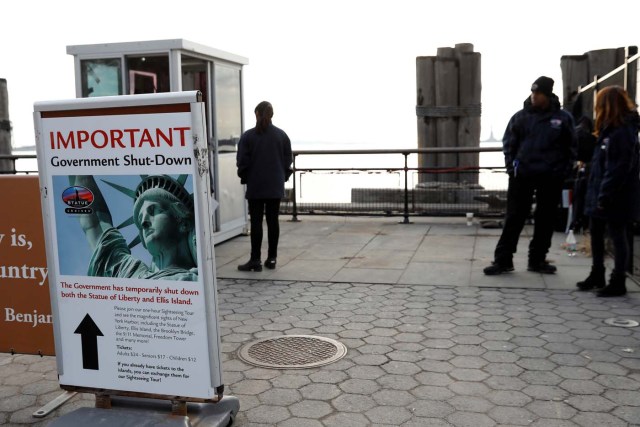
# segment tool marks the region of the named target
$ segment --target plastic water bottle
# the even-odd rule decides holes
[[[568,256],[575,256],[577,249],[577,243],[575,237],[573,229],[569,230],[569,231],[565,241],[566,250]]]

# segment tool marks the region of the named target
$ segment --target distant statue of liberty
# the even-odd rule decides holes
[[[184,187],[184,176],[176,180],[166,175],[145,176],[134,191],[105,181],[108,184],[133,198],[133,216],[118,227],[114,227],[110,210],[93,176],[70,176],[70,184],[86,187],[94,193],[94,200],[91,205],[92,213],[80,215],[80,224],[93,252],[88,271],[88,275],[100,277],[118,277],[194,281],[198,279],[193,198]],[[131,255],[131,248],[140,241],[153,258],[150,266]],[[119,229],[133,222],[138,229],[138,236],[132,243],[128,244]]]

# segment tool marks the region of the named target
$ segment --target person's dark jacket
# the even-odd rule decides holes
[[[640,147],[638,137],[638,133],[640,129],[640,122],[637,112],[628,117],[623,125],[615,127],[606,127],[600,131],[594,154],[592,159],[585,204],[585,215],[612,220],[629,221],[639,219],[640,211],[639,207],[640,199]]]
[[[561,109],[557,95],[553,94],[549,97],[550,103],[549,108],[545,110],[533,108],[530,98],[526,99],[522,110],[513,115],[508,124],[503,139],[503,149],[507,172],[510,176],[530,178],[541,177],[556,177],[560,179],[565,179],[570,175],[576,156],[576,147],[577,143],[573,118],[571,114]]]
[[[586,164],[591,161],[596,143],[596,138],[593,134],[593,126],[589,118],[582,116],[576,124],[577,150],[577,160]]]
[[[237,173],[243,184],[247,184],[245,198],[250,199],[275,199],[284,197],[284,184],[289,177],[292,160],[292,153],[290,139],[284,131],[271,124],[260,134],[255,127],[243,133],[238,145],[237,160]]]

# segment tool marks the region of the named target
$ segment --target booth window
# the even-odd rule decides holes
[[[207,102],[207,61],[197,58],[191,57],[183,54],[181,58],[182,72],[182,90],[187,91],[198,90],[202,92],[204,102]]]
[[[242,132],[241,113],[240,69],[215,63],[214,69],[215,83],[215,98],[216,124],[215,128],[219,152],[236,151],[238,142]]]
[[[182,54],[181,58],[182,76],[182,91],[188,91],[197,90],[201,92],[203,101],[207,112],[207,117],[210,117],[208,73],[208,61]],[[211,130],[211,123],[207,120],[207,128]]]
[[[129,56],[126,58],[127,62],[127,68],[129,71],[129,88],[128,93],[131,94],[157,93],[170,91],[169,69],[169,59],[168,55],[161,55],[157,56]]]
[[[91,97],[121,95],[122,91],[122,85],[121,60],[116,57],[111,59],[100,59],[84,60],[80,61],[81,75],[82,97]]]

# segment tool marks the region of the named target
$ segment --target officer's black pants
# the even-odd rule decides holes
[[[536,206],[534,217],[534,234],[529,246],[529,265],[535,265],[545,260],[550,246],[554,230],[554,224],[561,196],[563,180],[556,177],[534,177],[530,178],[516,177],[510,177],[507,196],[507,206],[503,230],[494,254],[494,258],[497,263],[503,265],[512,265],[512,258],[517,249],[518,241],[526,220],[530,214],[535,193]]]

